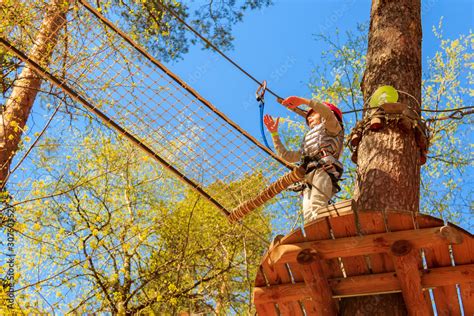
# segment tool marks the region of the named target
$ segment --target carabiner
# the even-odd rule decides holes
[[[256,100],[263,103],[264,101],[264,96],[266,91],[267,83],[265,79],[260,86],[258,88],[256,92]]]

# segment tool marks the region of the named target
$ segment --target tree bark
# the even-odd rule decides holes
[[[367,64],[361,86],[366,103],[378,86],[390,85],[413,96],[416,100],[399,92],[399,102],[408,104],[419,112],[421,100],[421,4],[419,0],[401,0],[397,1],[381,0],[373,0],[372,4],[367,57]],[[354,195],[357,209],[365,211],[419,211],[420,162],[420,151],[416,143],[414,130],[403,128],[400,124],[393,122],[376,131],[366,131],[359,145],[357,161],[358,175]],[[407,311],[401,293],[343,299],[341,303],[341,315],[406,315]]]
[[[22,134],[37,94],[40,88],[42,81],[41,77],[34,72],[31,68],[25,66],[19,76],[14,82],[14,87],[10,96],[4,105],[2,111],[2,119],[0,122],[0,188],[2,191],[5,187],[12,159],[18,149]],[[66,22],[66,14],[69,1],[59,0],[52,0],[47,6],[46,15],[41,25],[32,48],[29,55],[31,59],[43,66],[47,66],[50,61],[57,42],[58,36],[60,30]]]
[[[419,167],[420,152],[416,144],[414,131],[405,129],[397,123],[387,125],[378,131],[368,131],[362,139],[358,149],[358,177],[354,194],[358,210],[383,210],[387,211],[396,210],[418,212],[419,206],[420,166]],[[390,85],[413,96],[420,104],[421,100],[421,40],[422,36],[420,10],[420,0],[403,0],[399,1],[373,0],[371,12],[371,19],[367,57],[367,64],[361,86],[365,101],[367,101],[374,91],[381,85]],[[410,97],[400,93],[399,101],[410,105],[419,112],[419,105]]]

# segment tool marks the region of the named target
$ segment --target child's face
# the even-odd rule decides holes
[[[314,111],[310,113],[311,114],[307,117],[308,123],[310,128],[312,128],[321,123],[321,118],[320,114]]]

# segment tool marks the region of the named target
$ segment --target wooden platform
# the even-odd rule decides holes
[[[255,280],[254,301],[258,315],[337,315],[339,299],[346,297],[401,292],[410,314],[426,315],[433,314],[434,305],[439,315],[461,315],[461,309],[464,309],[464,315],[474,315],[474,239],[472,234],[454,225],[445,225],[442,220],[426,215],[415,215],[409,212],[352,212],[352,201],[344,201],[328,208],[317,220],[305,225],[304,230],[298,229],[285,236],[278,236],[264,256]]]

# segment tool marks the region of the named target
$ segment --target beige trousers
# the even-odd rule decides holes
[[[305,224],[316,219],[319,208],[327,206],[329,201],[335,193],[335,190],[332,183],[330,176],[321,168],[320,168],[306,175],[306,181],[311,184],[311,188],[306,188],[303,192],[303,215]]]

